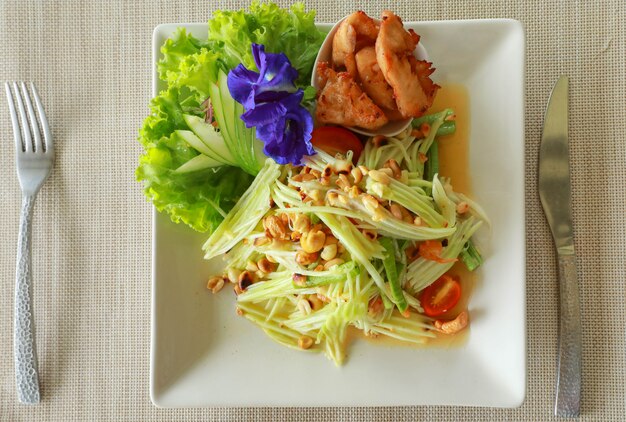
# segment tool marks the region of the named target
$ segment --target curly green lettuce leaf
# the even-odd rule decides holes
[[[178,90],[172,87],[151,101],[152,113],[145,121],[140,133],[140,140],[146,151],[140,158],[136,174],[138,180],[144,182],[145,194],[159,211],[168,213],[174,222],[182,222],[201,232],[215,229],[223,219],[223,215],[231,209],[252,182],[253,177],[235,167],[225,166],[188,173],[176,173],[176,169],[198,155],[197,151],[176,134],[174,130],[186,128]]]
[[[174,37],[167,39],[161,48],[162,57],[158,64],[157,69],[159,74],[159,78],[164,81],[169,85],[173,85],[178,78],[180,71],[179,67],[181,63],[193,55],[201,51],[207,44],[189,34],[184,28],[179,28]]]
[[[219,52],[220,58],[229,70],[241,63],[248,69],[256,69],[251,50],[251,43],[264,44],[267,52],[280,53],[285,53],[299,74],[296,84],[303,87],[310,84],[313,64],[320,47],[326,35],[316,28],[314,21],[315,11],[306,12],[303,3],[297,3],[291,6],[289,10],[281,8],[274,3],[265,3],[253,2],[250,6],[248,12],[243,10],[235,11],[216,11],[209,23],[209,32],[208,41],[211,50]]]

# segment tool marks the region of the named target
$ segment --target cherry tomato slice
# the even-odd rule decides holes
[[[353,152],[353,162],[356,163],[363,149],[363,145],[357,136],[352,132],[344,128],[332,126],[324,126],[313,129],[311,142],[315,146],[321,149],[327,153],[333,156],[338,153],[345,154],[350,150]]]
[[[442,315],[452,309],[459,302],[461,295],[461,287],[458,281],[446,274],[445,274],[438,279],[424,290],[420,296],[421,305],[426,315],[433,317]]]

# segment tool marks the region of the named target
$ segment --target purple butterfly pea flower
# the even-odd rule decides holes
[[[264,153],[272,158],[278,163],[299,165],[303,156],[316,154],[311,143],[311,133],[313,129],[313,119],[309,111],[300,105],[303,95],[303,91],[299,90],[295,93],[291,94],[276,102],[266,104],[242,115],[247,127],[256,126],[256,135],[264,144]],[[243,117],[248,113],[247,119]],[[250,119],[251,115],[255,119]]]
[[[266,53],[264,45],[252,43],[252,54],[259,73],[250,70],[240,64],[228,73],[227,84],[230,92],[234,99],[243,105],[245,109],[254,109],[259,102],[275,101],[295,91],[296,89],[294,82],[298,75],[297,70],[292,67],[285,53]]]
[[[240,116],[247,128],[256,127],[256,137],[264,143],[264,153],[272,158],[278,163],[299,165],[303,156],[316,154],[311,143],[311,134],[313,130],[313,119],[309,111],[301,105],[304,92],[300,89],[296,89],[294,82],[298,75],[296,69],[292,67],[285,54],[266,53],[263,45],[252,44],[252,53],[259,73],[247,69],[241,64],[228,73],[227,84],[233,98],[244,106],[245,112]]]

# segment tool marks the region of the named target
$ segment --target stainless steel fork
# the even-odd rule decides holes
[[[34,85],[30,85],[36,109],[34,108],[28,88],[23,82],[6,82],[5,86],[14,134],[16,151],[16,166],[23,196],[19,229],[14,310],[14,350],[15,368],[18,397],[21,402],[27,404],[37,404],[40,400],[36,353],[34,341],[34,324],[32,308],[31,241],[31,223],[35,197],[50,173],[54,162],[54,148],[50,131],[42,103]]]

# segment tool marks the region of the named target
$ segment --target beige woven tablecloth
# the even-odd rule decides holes
[[[513,420],[536,421],[552,419],[557,329],[557,285],[552,241],[539,203],[536,186],[537,160],[543,114],[550,88],[560,73],[571,75],[571,153],[576,246],[578,250],[583,322],[584,360],[583,420],[626,420],[625,383],[626,178],[626,7],[624,1],[568,2],[551,0],[496,2],[428,0],[324,3],[310,1],[308,6],[317,9],[319,21],[332,21],[357,8],[374,14],[391,7],[407,20],[509,17],[523,21],[527,38],[526,137],[526,169],[528,357],[527,399],[521,408],[513,410],[441,407],[286,409],[214,409],[166,410],[154,408],[149,399],[151,205],[145,202],[140,185],[134,182],[134,171],[140,148],[135,139],[150,97],[151,33],[155,25],[165,22],[204,22],[215,8],[240,8],[246,2],[188,1],[57,2],[6,0],[0,3],[0,80],[31,79],[37,83],[54,131],[58,154],[55,170],[37,199],[33,240],[37,339],[43,403],[29,408],[16,402],[12,356],[12,315],[16,241],[21,196],[15,172],[13,143],[6,102],[0,100],[0,240],[0,421],[143,420],[292,420],[321,421],[340,420],[405,421]]]

